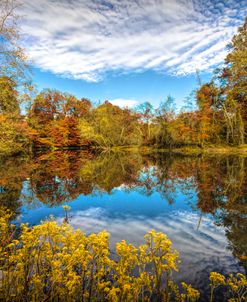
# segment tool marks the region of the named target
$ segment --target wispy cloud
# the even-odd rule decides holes
[[[24,43],[34,64],[40,68],[66,77],[91,81],[98,81],[104,77],[105,72],[139,72],[147,70],[153,70],[181,75],[192,73],[197,69],[202,70],[210,70],[222,62],[226,54],[226,45],[243,21],[247,13],[246,0],[227,0],[223,1],[205,0],[104,0],[99,1],[95,0],[24,0],[22,12],[25,17],[22,26],[25,38]]]

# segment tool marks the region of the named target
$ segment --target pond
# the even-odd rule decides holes
[[[204,301],[210,271],[216,271],[225,274],[238,271],[246,273],[247,265],[246,259],[247,243],[247,158],[239,156],[213,155],[209,156],[201,155],[188,156],[180,154],[162,153],[144,154],[128,152],[124,153],[110,153],[93,154],[87,152],[65,151],[52,153],[38,154],[31,159],[18,157],[0,160],[0,205],[6,206],[15,212],[15,223],[27,222],[31,225],[37,224],[53,215],[56,221],[63,222],[65,215],[62,205],[70,205],[69,222],[74,228],[79,228],[88,233],[106,230],[111,233],[111,249],[116,242],[124,239],[128,242],[138,245],[142,243],[144,234],[152,229],[166,233],[172,241],[175,248],[179,251],[181,262],[179,269],[179,274],[175,274],[176,281],[185,281],[204,292],[200,301]]]

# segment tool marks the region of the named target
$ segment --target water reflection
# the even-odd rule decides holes
[[[135,243],[139,243],[144,233],[151,228],[162,231],[168,234],[181,254],[183,264],[179,278],[188,279],[194,284],[201,287],[207,278],[209,271],[217,269],[220,273],[239,270],[236,260],[246,270],[247,230],[247,158],[239,156],[187,156],[158,153],[142,155],[138,153],[118,153],[90,154],[86,152],[67,152],[63,151],[50,154],[40,154],[31,159],[19,158],[0,159],[0,204],[8,207],[15,212],[20,221],[36,224],[53,214],[58,221],[62,221],[64,213],[61,204],[70,203],[71,209],[70,223],[76,227],[80,227],[87,232],[92,232],[106,229],[112,232],[112,243],[124,238]]]
[[[115,218],[105,210],[101,208],[90,208],[83,211],[80,210],[73,212],[70,222],[74,228],[81,228],[86,232],[98,232],[103,229],[110,231],[112,237],[111,244],[113,249],[115,243],[128,237],[128,242],[138,245],[142,244],[142,239],[145,233],[152,229],[166,233],[173,241],[174,246],[179,252],[182,263],[180,266],[179,274],[175,274],[175,279],[180,282],[184,280],[192,284],[197,288],[202,290],[205,286],[205,280],[207,280],[210,272],[214,270],[218,271],[222,273],[236,272],[240,269],[236,260],[231,256],[231,251],[227,250],[227,240],[224,234],[224,228],[220,227],[216,227],[213,221],[210,217],[203,217],[200,228],[197,232],[196,228],[199,218],[198,214],[187,211],[172,211],[153,217],[149,217],[145,215],[115,215]],[[63,218],[61,216],[57,221],[62,222]]]

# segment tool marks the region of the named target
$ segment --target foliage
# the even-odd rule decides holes
[[[86,115],[90,109],[91,103],[86,99],[79,100],[72,96],[66,93],[62,93],[56,90],[47,89],[37,95],[29,111],[29,115],[28,115],[30,127],[35,130],[34,143],[36,147],[43,146],[54,148],[55,147],[63,147],[80,146],[81,142],[78,124],[79,119]]]
[[[13,153],[20,153],[28,149],[30,145],[29,135],[30,133],[26,123],[22,119],[22,118],[17,116],[16,118],[8,116],[9,115],[0,115],[0,130],[1,128],[0,137],[0,154],[9,155]]]
[[[2,0],[0,3],[0,82],[0,154],[8,155],[28,150],[29,146],[29,137],[26,124],[20,115],[20,103],[30,98],[29,94],[33,88],[29,82],[28,73],[27,59],[21,46],[20,45],[20,36],[18,24],[19,16],[15,13],[19,5],[16,0]]]
[[[139,124],[138,125],[139,116],[137,113],[133,112],[128,109],[122,109],[106,101],[105,103],[92,110],[87,118],[81,119],[79,121],[79,128],[81,135],[82,139],[86,141],[91,141],[92,144],[102,148],[108,149],[114,146],[129,145],[139,145],[141,142]]]
[[[239,29],[238,33],[234,36],[230,45],[230,51],[226,58],[226,67],[222,76],[223,78],[227,78],[227,87],[226,85],[227,95],[228,99],[234,99],[239,106],[241,113],[242,118],[246,124],[247,122],[247,109],[246,111],[247,103],[247,81],[246,83],[247,72],[246,68],[247,64],[247,17],[244,23]]]
[[[19,106],[17,98],[18,94],[16,90],[16,83],[9,78],[7,77],[1,77],[0,80],[0,114],[18,114],[19,112]]]

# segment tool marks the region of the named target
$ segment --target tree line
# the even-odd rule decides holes
[[[147,102],[140,105],[133,109],[118,107],[107,101],[97,106],[93,105],[91,101],[85,98],[79,99],[70,94],[51,89],[46,89],[38,93],[34,93],[35,89],[31,83],[31,79],[24,50],[18,46],[19,39],[18,18],[15,13],[16,6],[15,1],[3,0],[0,5],[0,116],[0,154],[10,154],[39,149],[76,148],[90,148],[109,149],[115,146],[154,146],[158,148],[172,148],[186,146],[194,146],[203,147],[209,144],[222,145],[241,145],[245,143],[247,135],[247,18],[228,46],[229,50],[223,67],[217,70],[210,82],[200,84],[187,101],[186,107],[177,112],[175,108],[175,100],[170,96],[156,108]],[[25,115],[21,112],[25,103]],[[194,109],[190,105],[191,101],[195,103]]]

